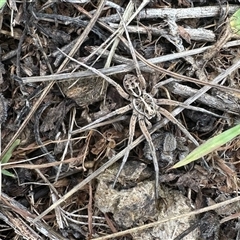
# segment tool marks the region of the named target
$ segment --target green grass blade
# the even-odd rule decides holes
[[[20,139],[17,139],[12,145],[3,157],[1,161],[1,163],[7,163],[11,157],[14,150],[20,143]]]
[[[11,157],[14,150],[20,143],[20,139],[17,139],[12,145],[3,157],[1,161],[2,165],[4,163],[7,163]],[[15,175],[10,172],[7,170],[1,169],[1,174],[11,177],[14,177],[15,179]]]
[[[0,9],[5,5],[6,1],[7,0],[0,0]]]
[[[231,16],[230,21],[230,26],[233,32],[239,35],[240,33],[240,9],[238,10]]]
[[[187,157],[180,161],[171,168],[178,168],[186,165],[198,159],[215,150],[224,144],[228,142],[240,134],[240,124],[230,129],[225,131],[218,135],[208,140],[204,143],[192,151]]]
[[[12,173],[7,170],[3,169],[1,171],[3,175],[8,176],[14,178],[16,178],[16,176]]]

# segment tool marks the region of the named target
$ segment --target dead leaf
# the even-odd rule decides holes
[[[178,30],[180,35],[187,43],[191,44],[191,38],[189,34],[187,32],[182,26],[178,26]]]

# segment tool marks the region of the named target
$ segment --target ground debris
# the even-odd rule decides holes
[[[95,201],[96,207],[100,209],[104,213],[109,212],[113,214],[113,218],[119,228],[123,229],[137,226],[173,215],[177,215],[184,212],[188,212],[192,210],[188,200],[180,191],[172,190],[170,188],[163,186],[159,187],[161,202],[160,211],[156,208],[154,196],[154,182],[150,180],[142,181],[128,188],[122,187],[120,191],[117,184],[117,189],[113,189],[111,185],[114,179],[119,166],[117,163],[113,168],[110,168],[98,177],[98,184],[95,196]],[[132,233],[133,239],[151,239],[155,238],[164,239],[172,239],[190,226],[191,222],[194,218],[184,218],[177,221],[170,221],[143,232]],[[132,179],[139,179],[141,174],[146,170],[146,165],[142,163],[140,164],[133,161],[128,161],[119,178],[121,184]],[[194,231],[184,239],[196,239],[197,231]]]
[[[12,152],[7,164],[2,166],[17,176],[13,179],[2,174],[2,197],[0,203],[0,224],[6,226],[0,237],[15,239],[20,238],[22,229],[30,240],[38,237],[56,239],[90,239],[153,222],[157,220],[207,206],[220,201],[222,196],[231,199],[239,190],[240,154],[240,144],[239,137],[205,157],[183,168],[168,171],[169,167],[186,156],[197,145],[239,123],[239,69],[231,70],[239,60],[239,41],[228,41],[223,48],[219,41],[221,35],[226,34],[227,18],[239,8],[239,1],[170,0],[152,1],[104,1],[21,1],[11,0],[0,11],[0,120],[1,150],[3,157],[16,139],[20,139],[19,147]],[[236,203],[212,212],[187,219],[172,221],[141,232],[134,232],[120,239],[178,239],[185,230],[196,227],[196,231],[190,231],[185,239],[221,239],[237,239],[239,227],[235,219],[240,207]],[[113,185],[122,156],[126,161],[114,189]],[[35,215],[27,222],[21,217],[22,209],[17,203],[25,206],[24,213]],[[159,191],[160,209],[156,208],[154,189]],[[110,167],[95,180],[95,176],[115,162],[114,166]],[[205,51],[212,57],[204,60]],[[28,225],[32,227],[32,233],[27,230]],[[128,14],[130,18],[135,15],[134,19],[126,20]],[[153,183],[154,175],[158,185]],[[143,133],[147,142],[143,143]],[[132,12],[127,14],[130,5]]]

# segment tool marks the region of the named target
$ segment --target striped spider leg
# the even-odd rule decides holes
[[[158,199],[159,197],[158,193],[159,173],[159,169],[158,164],[155,147],[153,143],[146,124],[151,127],[149,120],[154,117],[155,117],[156,113],[155,108],[155,104],[153,100],[145,91],[145,80],[140,81],[135,75],[127,74],[124,79],[123,82],[124,87],[128,94],[130,94],[133,111],[130,121],[129,128],[129,132],[128,145],[125,153],[120,167],[114,181],[113,186],[114,187],[121,172],[128,158],[130,150],[129,146],[132,144],[137,120],[138,120],[140,128],[144,136],[149,144],[153,160],[155,172],[155,198]]]
[[[99,123],[105,122],[104,121],[116,116],[117,115],[122,115],[126,113],[132,109],[132,105],[130,104],[127,105],[105,115],[86,125],[87,126],[84,126],[79,129],[72,131],[71,134],[74,135],[78,133],[80,133],[97,127]]]
[[[84,126],[79,129],[72,131],[71,134],[74,135],[97,127],[99,123],[105,122],[104,121],[116,116],[117,115],[122,115],[132,110],[132,104],[129,104],[127,105],[107,114]],[[188,105],[180,102],[168,99],[155,99],[156,98],[153,99],[157,106],[158,105],[163,105],[180,106],[185,108],[191,110],[202,112],[219,118],[223,118],[223,116],[216,114],[202,108]]]

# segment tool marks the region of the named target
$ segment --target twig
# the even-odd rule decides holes
[[[6,206],[7,206],[18,215],[19,220],[23,218],[29,223],[25,225],[28,226],[30,228],[29,226],[32,224],[32,220],[34,219],[34,215],[29,212],[26,208],[17,201],[15,199],[11,198],[7,195],[3,193],[2,194],[1,199],[1,203],[2,203]],[[58,233],[53,230],[53,228],[42,222],[37,222],[39,223],[34,224],[35,226],[38,230],[41,233],[45,236],[52,240],[64,240],[67,238],[64,238]],[[38,238],[32,238],[34,237],[33,234],[28,235],[29,238],[26,238],[27,235],[24,235],[23,237],[30,240],[35,239],[40,239]],[[5,216],[0,214],[0,218],[5,217]],[[21,231],[20,234],[26,234],[26,233]],[[3,218],[3,220],[6,220],[6,218]],[[44,238],[39,238],[42,239]]]
[[[221,100],[222,99],[210,95],[206,93],[205,92],[204,96],[199,97],[197,100],[197,101],[206,105],[213,108],[218,109],[222,111],[227,111],[234,114],[239,114],[239,108],[240,108],[239,104],[232,102],[225,102]],[[171,93],[178,95],[182,97],[188,97],[192,96],[197,93],[198,90],[190,87],[186,85],[183,85],[177,82],[176,83],[176,79],[171,78],[167,80],[172,80],[172,82],[165,85]]]
[[[69,73],[42,76],[28,77],[22,77],[21,80],[22,80],[24,84],[36,82],[58,81],[63,81],[76,80],[81,78],[97,76],[97,74],[92,72],[88,70],[84,71],[82,71],[69,74]],[[202,53],[211,47],[212,46],[208,47],[205,47],[192,50],[190,50],[178,53],[170,54],[163,56],[155,58],[148,59],[148,63],[149,62],[153,64],[157,64],[163,62],[170,61],[184,57],[198,54]],[[128,72],[134,69],[134,66],[131,64],[124,64],[112,67],[111,67],[107,69],[100,69],[98,70],[106,75],[113,75],[117,73],[122,72],[123,73]],[[222,47],[227,48],[240,45],[240,40],[236,40],[230,42]],[[139,64],[140,68],[148,66],[145,63],[139,62]],[[234,89],[231,90],[234,91]],[[238,89],[237,92],[239,92]]]
[[[122,17],[122,19],[119,26],[118,27],[118,34],[119,36],[123,34],[124,30],[122,27],[123,22],[127,22],[130,18],[130,17],[133,13],[134,7],[134,5],[132,1],[129,1],[129,2],[124,13]],[[111,61],[117,47],[120,41],[120,38],[116,38],[112,45],[111,50],[110,49],[109,55],[105,64],[105,68],[110,67]]]
[[[219,15],[221,10],[219,6],[209,6],[205,7],[183,8],[173,9],[175,8],[165,8],[163,9],[159,8],[155,9],[153,8],[149,9],[145,9],[138,14],[138,18],[141,20],[152,19],[166,18],[166,16],[172,16],[176,17],[176,20],[187,19],[192,18],[194,19],[199,18],[214,17]],[[110,22],[119,22],[120,18],[118,14],[114,14],[112,15],[107,17],[103,17],[99,20],[109,23]],[[228,9],[230,14],[231,14],[238,10],[240,6],[234,5],[229,5]],[[227,7],[225,6],[221,6],[222,9],[226,11]]]
[[[214,42],[215,40],[215,35],[213,31],[202,28],[193,29],[191,28],[184,28],[184,32],[185,30],[189,35],[191,40],[198,41],[210,42]],[[148,34],[148,32],[155,36],[160,36],[168,34],[166,33],[168,32],[164,29],[163,29],[156,27],[149,26],[145,27],[138,26],[134,26],[130,25],[132,26],[127,26],[127,30],[129,33],[133,33]],[[115,29],[118,28],[119,24],[111,23],[109,23],[109,26]]]
[[[137,52],[136,51],[136,56],[144,63],[151,68],[157,71],[174,77],[181,80],[199,84],[211,87],[214,87],[218,89],[226,90],[230,92],[236,92],[240,93],[240,90],[224,86],[219,85],[214,82],[215,81],[207,82],[203,81],[190,77],[182,75],[179,74],[165,69],[156,65],[151,63],[150,61],[146,59],[141,55]],[[67,55],[59,49],[59,51],[63,53],[64,55],[68,56],[68,58],[82,66],[88,69],[105,79],[110,83],[121,93],[123,98],[127,99],[127,97],[121,89],[121,86],[105,75],[100,71],[83,63],[83,62],[78,61],[75,59]]]

